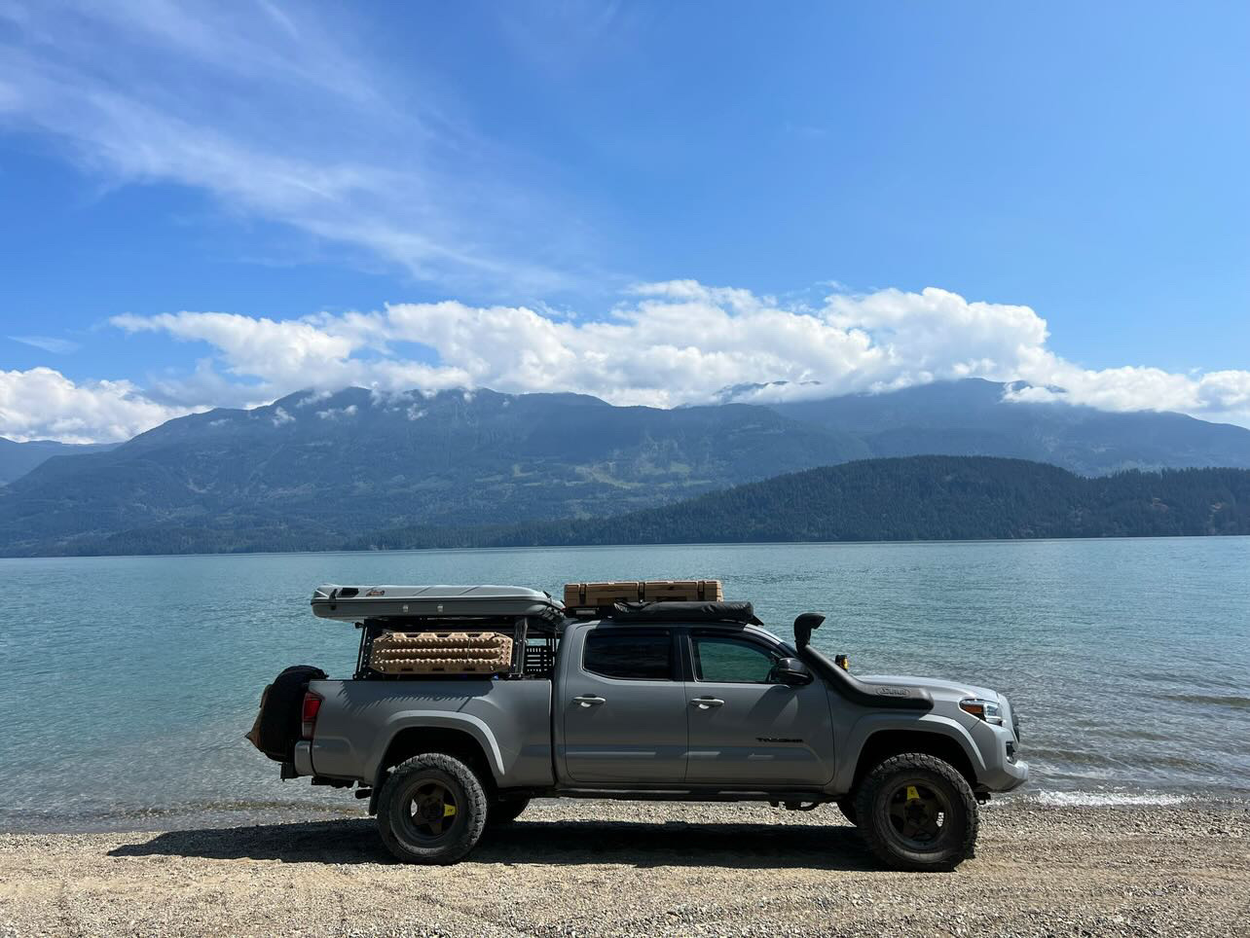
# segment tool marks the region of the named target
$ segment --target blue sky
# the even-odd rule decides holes
[[[1052,385],[1051,396],[1113,409],[1159,408],[1250,424],[1250,185],[1248,7],[1243,4],[1045,4],[477,4],[0,3],[0,433],[15,438],[116,439],[193,408],[260,403],[299,387],[360,383],[387,389],[481,384],[508,390],[572,389],[661,406],[715,399],[718,389],[745,381],[790,380],[829,394],[971,375]],[[582,354],[596,345],[636,350],[602,360]]]

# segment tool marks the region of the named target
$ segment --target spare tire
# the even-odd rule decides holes
[[[294,746],[300,739],[303,698],[310,681],[327,679],[327,674],[319,668],[302,665],[285,668],[262,693],[259,713],[250,732],[246,736],[256,748],[272,760],[285,763],[294,761]]]

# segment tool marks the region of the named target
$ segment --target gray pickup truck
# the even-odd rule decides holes
[[[290,668],[267,691],[255,732],[270,741],[259,747],[282,764],[283,778],[311,777],[313,784],[352,788],[368,802],[386,846],[402,861],[452,864],[473,849],[487,825],[511,822],[537,797],[769,802],[795,811],[833,802],[859,828],[870,850],[891,867],[913,870],[950,870],[973,853],[978,823],[978,803],[1024,783],[1029,767],[1018,757],[1019,723],[1006,698],[986,688],[958,682],[891,676],[857,677],[809,643],[823,615],[799,615],[790,644],[764,629],[747,602],[651,602],[573,615],[546,593],[517,587],[330,587],[316,590],[312,608],[322,617],[354,621],[362,631],[359,667],[352,680],[330,680],[314,668]],[[369,670],[369,644],[387,629],[507,629],[517,640],[506,673],[386,675]]]

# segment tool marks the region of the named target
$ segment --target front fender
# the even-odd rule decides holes
[[[972,736],[964,726],[951,718],[930,712],[916,715],[900,711],[892,713],[874,713],[865,715],[855,722],[846,738],[843,750],[844,757],[838,759],[838,768],[832,785],[835,792],[849,792],[853,785],[858,764],[862,753],[870,738],[878,733],[896,731],[932,733],[954,741],[966,755],[975,773],[979,777],[985,772],[986,764]]]

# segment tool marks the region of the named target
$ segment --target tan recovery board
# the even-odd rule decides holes
[[[373,639],[369,652],[369,668],[383,674],[488,674],[505,672],[511,669],[513,640],[510,636],[495,632],[387,632]]]
[[[567,607],[607,607],[619,602],[662,601],[723,601],[723,594],[721,580],[653,580],[649,581],[624,581],[573,583],[566,584],[564,590],[564,602]]]

